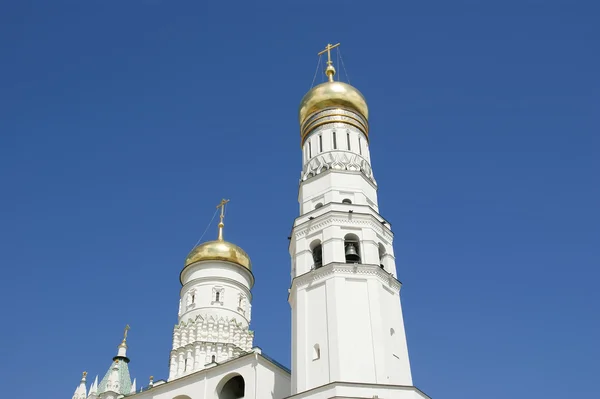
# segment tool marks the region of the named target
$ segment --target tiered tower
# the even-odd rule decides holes
[[[379,213],[377,188],[370,162],[368,111],[367,103],[359,91],[348,84],[333,80],[336,72],[331,59],[331,50],[337,46],[328,45],[320,54],[327,53],[326,82],[311,89],[301,101],[299,116],[303,165],[299,191],[300,216],[294,222],[289,248],[292,262],[292,279],[289,300],[292,310],[292,397],[353,397],[420,398],[426,396],[413,387],[399,293],[402,284],[397,280],[391,226]]]
[[[86,381],[87,373],[84,371],[81,381],[72,398],[77,399],[116,399],[124,395],[136,393],[136,381],[131,379],[128,365],[130,360],[127,356],[127,334],[130,327],[126,325],[123,338],[118,347],[117,355],[113,357],[113,362],[102,379],[99,384],[97,375],[89,390],[86,397]]]
[[[180,275],[181,285],[178,324],[174,327],[173,346],[170,357],[169,381],[191,373],[231,359],[251,350],[253,343],[253,333],[249,328],[251,317],[251,289],[254,283],[250,258],[241,248],[223,239],[224,211],[227,200],[223,200],[218,206],[221,210],[218,239],[197,245],[188,255]]]

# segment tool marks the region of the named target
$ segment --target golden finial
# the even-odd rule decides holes
[[[223,241],[223,232],[224,222],[223,224],[224,217],[224,213],[225,205],[231,200],[224,199],[223,198],[218,206],[217,204],[217,209],[221,207],[220,222],[218,226],[219,227],[218,238],[219,241]]]
[[[126,345],[127,335],[130,328],[130,327],[128,324],[125,326],[123,339],[121,345],[127,346]]]
[[[82,374],[82,379],[85,379],[87,375],[87,371],[84,371]]]
[[[335,75],[336,71],[333,65],[331,58],[331,50],[341,45],[340,44],[340,43],[333,45],[329,43],[325,48],[325,49],[318,53],[319,56],[327,52],[328,61],[327,62],[327,67],[325,71],[326,75],[328,76],[329,82],[333,82],[333,76]]]

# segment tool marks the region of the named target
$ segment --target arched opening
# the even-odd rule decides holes
[[[315,269],[320,268],[322,265],[322,246],[320,240],[315,240],[310,244],[310,248],[311,250]]]
[[[218,392],[218,399],[233,399],[244,398],[245,392],[245,381],[241,375],[236,375],[228,380]]]
[[[386,252],[385,248],[382,243],[379,243],[378,250],[379,248],[379,259],[380,267],[383,269],[385,269],[384,263],[384,259]]]
[[[356,235],[352,234],[347,234],[344,238],[345,251],[345,255],[346,263],[356,264],[361,262],[359,239]]]
[[[315,209],[317,209],[323,206],[323,204],[322,203],[318,203],[315,205]]]
[[[216,361],[216,357],[217,356],[213,355],[211,357],[211,363],[215,363]]]
[[[342,203],[345,204],[352,204],[352,201],[350,199],[346,198],[342,200]]]

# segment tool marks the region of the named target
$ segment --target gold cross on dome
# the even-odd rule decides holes
[[[223,232],[224,222],[223,224],[224,217],[224,213],[225,205],[231,200],[224,199],[223,198],[218,206],[217,204],[217,209],[221,207],[220,222],[218,226],[219,227],[218,240],[223,240]]]
[[[333,82],[334,80],[333,78],[336,72],[331,59],[331,50],[341,45],[340,44],[340,43],[333,45],[329,43],[325,48],[325,49],[318,53],[319,56],[327,52],[327,56],[328,60],[327,62],[327,66],[325,70],[325,74],[327,75],[329,82]]]
[[[319,52],[318,55],[321,55],[327,52],[327,57],[328,59],[327,64],[330,65],[332,64],[331,57],[331,50],[335,48],[340,46],[340,43],[333,45],[329,43],[325,48],[325,49]]]

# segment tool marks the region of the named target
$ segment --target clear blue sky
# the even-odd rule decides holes
[[[289,259],[287,237],[298,211],[297,188],[301,165],[297,105],[311,84],[319,51],[328,42],[340,42],[350,82],[364,92],[371,110],[371,150],[382,215],[392,221],[414,383],[435,399],[599,397],[600,301],[597,286],[600,275],[599,5],[592,1],[499,1],[339,2],[217,2],[141,0],[3,1],[0,6],[0,295],[3,307],[0,334],[0,361],[3,398],[70,398],[84,369],[94,376],[106,372],[126,323],[130,324],[131,373],[145,386],[150,375],[166,379],[173,326],[176,321],[180,283],[178,278],[185,256],[203,232],[221,197],[231,198],[225,237],[246,249],[252,257],[256,279],[252,324],[259,347],[287,366],[290,359]],[[205,238],[217,235],[214,224]]]

